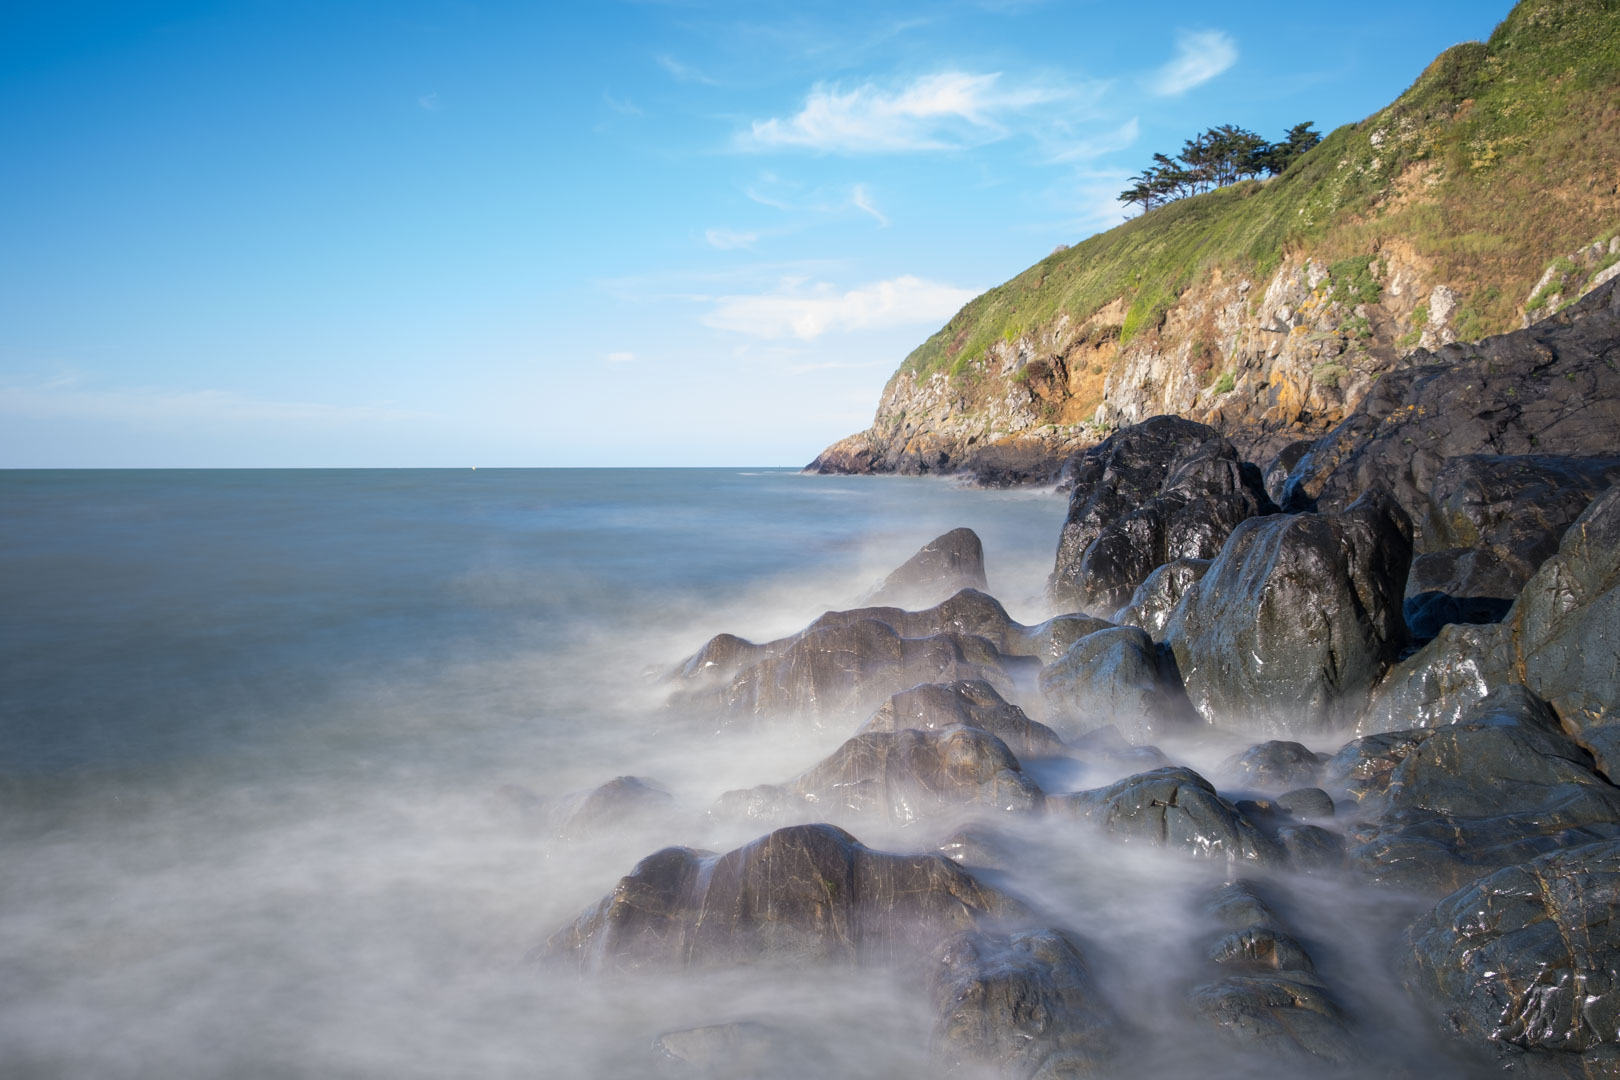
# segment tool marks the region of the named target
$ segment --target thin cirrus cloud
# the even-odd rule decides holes
[[[635,360],[635,353],[627,351],[613,351],[603,355],[604,362],[611,365],[616,365],[630,363]]]
[[[800,111],[789,117],[755,121],[737,140],[738,147],[748,150],[795,148],[831,153],[858,154],[962,149],[991,142],[1007,136],[1006,117],[1058,98],[1056,91],[1037,87],[1010,88],[1003,85],[1001,73],[976,74],[951,71],[918,77],[897,90],[886,90],[870,82],[846,91],[835,85],[819,83],[812,87]]]
[[[1216,77],[1232,67],[1238,57],[1237,47],[1230,36],[1219,30],[1196,31],[1178,34],[1176,55],[1172,60],[1157,70],[1152,79],[1153,92],[1160,96],[1176,96]]]
[[[710,228],[705,231],[705,240],[710,246],[719,250],[736,250],[752,248],[760,238],[760,233],[752,231],[739,231],[722,228]]]
[[[785,280],[774,292],[715,297],[713,309],[701,319],[706,326],[765,339],[794,338],[808,341],[829,332],[845,332],[942,321],[956,312],[979,292],[906,275],[841,291],[827,282],[806,286],[802,280]]]

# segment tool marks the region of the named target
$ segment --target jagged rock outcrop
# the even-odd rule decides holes
[[[718,814],[771,822],[798,815],[836,818],[848,815],[879,814],[898,824],[910,824],[926,816],[970,807],[1027,813],[1042,807],[1042,793],[1007,746],[988,730],[958,725],[932,730],[867,731],[848,740],[830,756],[786,785],[769,785],[725,793],[714,811]]]
[[[1532,858],[1551,850],[1620,836],[1620,790],[1595,773],[1592,758],[1564,734],[1552,709],[1521,686],[1497,689],[1453,725],[1373,735],[1349,743],[1326,764],[1324,786],[1355,806],[1360,823],[1351,829],[1350,860],[1375,879],[1430,892],[1446,892],[1489,870]]]
[[[1438,1011],[1439,1027],[1475,1048],[1496,1056],[1501,1068],[1532,1077],[1585,1078],[1620,1074],[1620,841],[1611,840],[1553,852],[1481,877],[1447,897],[1410,929],[1406,979],[1414,991]]]
[[[1434,353],[1419,350],[1405,365],[1381,378],[1348,418],[1323,437],[1295,467],[1288,480],[1288,504],[1329,510],[1343,507],[1374,485],[1385,485],[1418,524],[1420,542],[1429,493],[1443,467],[1452,459],[1474,454],[1582,456],[1613,453],[1620,415],[1620,285],[1612,281],[1571,307],[1530,328],[1468,344],[1454,343]]]
[[[1117,433],[1064,466],[1064,482],[1073,486],[1049,590],[1055,605],[1109,613],[1130,601],[1133,593],[1156,568],[1176,559],[1212,559],[1238,522],[1273,509],[1263,490],[1258,469],[1241,461],[1230,443],[1209,427],[1173,416],[1159,416]]]
[[[1121,1045],[1120,1020],[1095,985],[1075,939],[1060,930],[1042,929],[1005,934],[966,932],[951,939],[937,953],[930,983],[939,1016],[933,1039],[935,1055],[948,1075],[982,1075],[986,1069],[1006,1078],[1105,1076]]]
[[[788,963],[881,964],[924,955],[952,934],[1026,914],[1021,905],[939,855],[898,855],[873,851],[839,828],[821,824],[783,828],[722,856],[680,847],[667,848],[643,859],[608,895],[536,950],[539,958],[603,972],[721,966],[765,962]]]
[[[1071,737],[1109,726],[1117,727],[1132,743],[1148,743],[1190,725],[1195,717],[1178,680],[1173,660],[1141,630],[1128,625],[1099,630],[1077,641],[1064,655],[1042,669],[1037,678],[1050,722]]]
[[[869,718],[858,734],[912,730],[934,731],[958,725],[981,729],[993,734],[1021,757],[1046,757],[1063,755],[1069,750],[1057,733],[1045,725],[1030,719],[1018,706],[1008,703],[989,683],[982,681],[960,681],[946,684],[923,684],[895,694]]]
[[[940,603],[963,589],[983,590],[987,587],[982,543],[976,533],[967,528],[958,528],[935,538],[889,575],[865,602],[869,606],[923,607]]]
[[[1189,587],[1164,632],[1193,707],[1209,722],[1264,736],[1310,736],[1347,727],[1361,709],[1366,693],[1396,658],[1407,640],[1401,607],[1411,550],[1410,525],[1405,513],[1387,495],[1375,490],[1341,514],[1272,515],[1240,523],[1203,577]]]

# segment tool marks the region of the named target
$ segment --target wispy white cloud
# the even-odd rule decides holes
[[[945,320],[979,292],[930,281],[907,275],[842,291],[827,283],[808,284],[802,279],[784,279],[773,292],[716,297],[713,309],[702,318],[706,326],[766,339],[790,337],[808,341],[830,331],[854,331]]]
[[[753,231],[738,231],[722,228],[710,228],[705,231],[705,239],[710,246],[720,250],[734,250],[751,248],[760,238],[760,233]]]
[[[619,99],[610,94],[604,92],[603,100],[609,109],[621,115],[635,117],[641,117],[645,115],[643,110],[628,98]]]
[[[1237,45],[1227,33],[1217,30],[1179,33],[1177,39],[1177,51],[1174,58],[1155,73],[1152,80],[1153,91],[1160,96],[1175,96],[1212,79],[1232,67],[1238,57]]]
[[[442,107],[437,92],[432,92],[418,96],[417,103],[421,109],[430,112],[436,112],[440,111]]]
[[[432,414],[385,405],[346,405],[305,401],[285,401],[261,398],[221,389],[180,389],[155,387],[99,388],[80,375],[69,375],[32,383],[0,384],[0,415],[54,418],[72,418],[141,423],[193,423],[340,426],[361,423],[419,421]]]
[[[633,362],[636,358],[634,353],[629,351],[614,351],[604,354],[602,358],[604,362],[613,365],[619,365]]]
[[[1112,130],[1074,141],[1055,153],[1050,159],[1050,163],[1087,162],[1127,148],[1134,144],[1139,136],[1139,120],[1134,117]]]
[[[879,223],[880,227],[889,227],[890,219],[877,208],[873,202],[867,185],[863,183],[854,185],[851,197],[851,202],[855,208],[872,217]]]
[[[698,69],[679,61],[669,54],[660,54],[655,57],[655,62],[678,82],[717,86],[719,82]]]
[[[951,150],[988,143],[1008,135],[1005,118],[1062,96],[1059,91],[1041,87],[1010,88],[1003,85],[1001,73],[977,74],[949,71],[919,77],[899,89],[887,90],[869,82],[847,91],[831,84],[815,84],[801,109],[791,117],[756,121],[736,140],[741,149],[797,148],[847,154]]]

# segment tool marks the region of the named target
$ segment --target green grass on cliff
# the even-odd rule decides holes
[[[1464,339],[1509,329],[1549,257],[1589,242],[1620,213],[1620,0],[1522,0],[1485,43],[1460,44],[1441,55],[1394,104],[1360,123],[1338,128],[1284,174],[1268,182],[1248,181],[1163,206],[1051,256],[971,302],[907,358],[901,370],[961,372],[992,345],[1052,325],[1062,314],[1079,323],[1117,299],[1126,303],[1122,341],[1155,330],[1181,293],[1216,269],[1251,276],[1260,286],[1288,253],[1306,253],[1324,265],[1362,265],[1387,242],[1405,241],[1463,296],[1457,327]]]

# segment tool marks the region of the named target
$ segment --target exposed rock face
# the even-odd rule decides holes
[[[1068,516],[1062,532],[1049,592],[1057,605],[1110,613],[1129,601],[1134,591],[1157,567],[1176,559],[1214,557],[1237,522],[1272,509],[1261,485],[1258,470],[1241,461],[1232,446],[1211,428],[1176,417],[1159,416],[1117,433],[1064,467],[1064,481],[1072,483]]]
[[[1448,891],[1487,870],[1529,859],[1547,851],[1620,835],[1620,791],[1595,773],[1591,757],[1564,735],[1549,707],[1519,686],[1496,690],[1453,725],[1368,736],[1346,745],[1326,766],[1326,786],[1356,804],[1362,823],[1352,830],[1351,860],[1375,879],[1427,891]]]
[[[787,785],[726,793],[718,811],[765,820],[796,811],[824,816],[882,813],[895,823],[906,824],[942,811],[972,806],[1008,811],[1034,811],[1041,807],[1042,794],[1038,786],[1024,774],[1017,759],[1002,741],[986,730],[958,725],[938,729],[865,732],[847,741],[829,757]]]
[[[1119,609],[1112,618],[1115,623],[1138,627],[1156,641],[1161,640],[1165,628],[1185,592],[1207,572],[1211,560],[1186,558],[1174,560],[1155,569],[1136,589],[1127,605]]]
[[[1118,1019],[1093,984],[1082,955],[1072,938],[1058,930],[1042,929],[1004,935],[970,932],[953,937],[938,951],[931,986],[940,1017],[934,1036],[935,1051],[948,1075],[988,1068],[1008,1078],[1101,1076],[1118,1051]]]
[[[861,729],[860,734],[909,730],[935,731],[957,725],[981,729],[993,734],[1019,756],[1043,757],[1063,755],[1068,749],[1053,729],[1031,719],[1018,707],[1007,702],[989,683],[982,681],[960,681],[946,684],[923,684],[894,695],[878,709]]]
[[[604,899],[546,942],[540,956],[591,970],[703,967],[761,962],[885,963],[925,953],[951,934],[977,928],[981,922],[1023,914],[1020,906],[940,855],[895,855],[871,851],[844,831],[826,824],[783,828],[721,857],[676,846],[644,858]]]
[[[1613,840],[1554,852],[1482,877],[1447,897],[1409,930],[1408,985],[1438,1008],[1443,1027],[1474,1046],[1495,1053],[1505,1066],[1534,1077],[1608,1077],[1620,1072],[1620,841]]]
[[[1449,460],[1473,454],[1513,455],[1540,454],[1577,456],[1613,453],[1620,424],[1620,292],[1612,281],[1570,308],[1530,328],[1468,344],[1450,344],[1433,354],[1420,350],[1403,367],[1384,376],[1343,422],[1321,440],[1296,466],[1288,482],[1290,503],[1330,510],[1343,507],[1374,485],[1386,485],[1414,518],[1423,519],[1428,492]]]
[[[1194,771],[1183,767],[1167,767],[1132,776],[1097,790],[1047,797],[1048,811],[1093,822],[1121,840],[1177,849],[1201,857],[1243,862],[1282,863],[1286,857],[1282,849],[1216,793],[1212,785]]]
[[[958,528],[934,539],[888,576],[867,602],[873,605],[888,605],[908,608],[936,604],[966,588],[981,590],[987,588],[982,543],[976,533],[967,528]]]
[[[1208,721],[1263,735],[1308,735],[1334,731],[1353,719],[1370,687],[1398,655],[1407,638],[1401,604],[1411,551],[1410,526],[1404,512],[1386,495],[1375,490],[1340,515],[1305,514],[1256,518],[1239,525],[1202,579],[1189,587],[1165,631],[1165,642],[1172,649],[1192,705]]]
[[[1078,640],[1066,654],[1041,670],[1038,683],[1048,708],[1048,718],[1066,734],[1075,735],[1111,725],[1116,726],[1132,743],[1148,743],[1177,728],[1183,728],[1194,718],[1171,661],[1142,630],[1122,625],[1098,631]]]
[[[1284,790],[1315,782],[1321,771],[1322,758],[1298,742],[1273,740],[1250,747],[1230,762],[1227,768],[1236,784],[1267,790]]]
[[[1442,624],[1456,622],[1485,623],[1499,620],[1539,565],[1556,552],[1562,534],[1596,496],[1620,477],[1620,457],[1574,458],[1545,455],[1500,456],[1470,455],[1450,460],[1440,470],[1429,493],[1428,512],[1421,529],[1426,553],[1414,561],[1407,589],[1406,616],[1414,636],[1425,640],[1434,636]]]
[[[631,819],[642,818],[666,811],[673,801],[669,792],[648,778],[620,776],[588,792],[563,799],[556,827],[558,834],[566,838],[582,838],[599,831],[622,826]]]
[[[1376,688],[1356,725],[1357,735],[1454,723],[1494,688],[1508,683],[1508,663],[1511,635],[1508,626],[1453,624],[1442,627],[1437,637],[1391,670]]]

